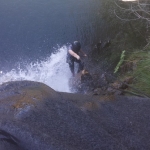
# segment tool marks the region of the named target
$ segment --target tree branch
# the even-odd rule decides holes
[[[130,2],[130,4],[131,4],[129,9],[121,7],[116,1],[114,1],[115,5],[120,9],[123,10],[123,13],[132,13],[138,18],[130,19],[124,19],[120,17],[116,14],[116,11],[114,11],[114,14],[117,15],[115,16],[121,20],[126,21],[128,21],[142,19],[148,21],[146,22],[150,22],[150,15],[149,11],[146,10],[147,5],[150,10],[149,6],[150,8],[150,4],[144,3],[140,3],[139,1],[132,3],[134,2]],[[140,12],[143,13],[145,13],[141,15]],[[144,5],[145,9],[141,7],[143,7]]]
[[[114,13],[117,18],[123,21],[126,21],[137,20],[141,18],[129,19],[124,19],[120,17],[117,15],[115,10],[114,9]]]

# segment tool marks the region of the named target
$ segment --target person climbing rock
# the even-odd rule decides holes
[[[74,62],[78,63],[78,71],[77,71],[78,73],[84,69],[84,64],[81,60],[80,55],[82,52],[83,56],[87,56],[81,49],[81,45],[79,41],[75,41],[71,44],[71,48],[68,50],[67,57],[67,62],[69,65],[69,67],[73,76],[75,75],[74,64]]]

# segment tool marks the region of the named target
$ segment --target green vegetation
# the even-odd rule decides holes
[[[122,69],[124,69],[126,65],[126,68],[124,73],[123,70],[121,74],[120,74],[123,79],[124,76],[124,78],[128,76],[132,76],[134,80],[131,86],[136,89],[138,90],[145,95],[148,95],[150,98],[150,50],[148,51],[136,51],[132,53],[130,53],[130,57],[129,55],[126,61],[124,61]],[[133,89],[131,88],[130,90],[132,91]]]
[[[108,25],[108,29],[107,33],[111,38],[112,43],[110,48],[109,49],[109,54],[107,58],[105,57],[101,57],[110,62],[112,62],[111,64],[116,69],[113,69],[117,76],[118,74],[119,78],[123,79],[124,77],[131,76],[133,77],[132,87],[135,88],[144,93],[150,97],[150,41],[150,13],[149,15],[150,9],[150,2],[146,0],[145,0],[141,2],[140,1],[136,2],[127,2],[125,3],[121,1],[117,0],[114,1],[110,0],[102,0],[101,17]],[[132,91],[134,89],[129,89],[133,92],[138,93],[138,91]],[[126,56],[124,55],[125,51],[121,51],[124,49],[126,50]]]
[[[119,63],[117,65],[115,68],[114,73],[118,73],[117,72],[122,64],[124,60],[125,54],[125,50],[123,51],[122,52]]]
[[[138,8],[138,4],[134,2],[134,3],[123,2],[118,0],[113,1],[111,0],[102,0],[101,16],[103,16],[101,18],[106,22],[108,26],[107,33],[110,35],[116,44],[116,42],[123,45],[125,50],[126,49],[141,48],[147,44],[147,40],[150,35],[149,29],[148,24],[149,26],[149,16],[147,16],[145,15],[146,11],[150,10],[150,5],[145,5],[145,8],[142,4],[143,7]],[[139,18],[134,14],[138,14],[139,13],[141,14],[144,15]],[[133,6],[134,10],[133,12],[132,8]],[[145,9],[145,13],[143,12]],[[146,17],[148,17],[147,19],[146,21]]]

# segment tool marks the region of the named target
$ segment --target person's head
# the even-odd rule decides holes
[[[80,51],[81,47],[81,45],[79,41],[74,41],[72,44],[72,50],[76,52]]]

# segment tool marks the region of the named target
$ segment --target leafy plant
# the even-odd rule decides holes
[[[126,63],[131,62],[136,62],[136,68],[129,72],[127,72],[121,75],[121,78],[126,78],[124,77],[132,76],[134,80],[133,79],[132,87],[136,89],[142,93],[144,93],[141,95],[144,95],[148,97],[150,97],[150,51],[141,51],[137,50],[139,51],[135,51],[131,53],[130,54],[128,58],[126,58]],[[127,89],[133,91],[133,89],[131,88]]]
[[[143,53],[138,53],[140,57],[141,55],[141,59],[137,64],[137,68],[134,72],[133,75],[134,75],[136,80],[135,85],[140,89],[145,92],[145,93],[150,95],[150,52],[141,52]]]
[[[114,73],[117,73],[124,60],[125,55],[125,51],[126,50],[122,51],[121,55],[120,60],[115,68]]]

